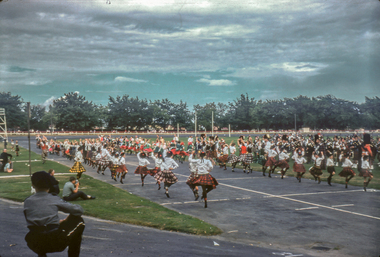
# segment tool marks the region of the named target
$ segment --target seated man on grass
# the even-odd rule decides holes
[[[73,201],[80,197],[81,198],[84,200],[94,199],[97,197],[89,195],[88,195],[83,192],[78,190],[79,185],[79,181],[77,181],[75,177],[71,176],[68,183],[67,181],[63,187],[62,196],[65,201]]]

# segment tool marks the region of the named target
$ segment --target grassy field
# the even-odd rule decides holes
[[[191,216],[182,214],[164,207],[158,204],[113,186],[107,183],[99,181],[87,175],[82,175],[80,189],[91,195],[95,195],[97,199],[88,201],[78,200],[73,203],[83,206],[86,215],[109,220],[137,225],[147,226],[164,230],[174,231],[200,235],[216,235],[222,233],[220,229],[212,225]],[[24,161],[28,159],[28,150],[21,148],[21,156],[13,158],[14,162],[14,172],[10,173],[2,173],[0,179],[0,197],[16,201],[23,202],[25,198],[31,195],[31,184],[29,176],[25,177],[4,177],[10,175],[29,175],[29,168]],[[72,174],[67,166],[50,161],[43,164],[39,155],[32,153],[32,159],[38,162],[32,162],[32,173],[38,171],[53,168],[58,173],[67,173],[67,174],[56,176],[56,178],[60,183],[61,192],[64,185]],[[15,156],[14,152],[9,151],[9,153]]]

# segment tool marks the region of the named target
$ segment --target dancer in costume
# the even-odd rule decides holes
[[[117,161],[118,165],[118,166],[115,171],[116,171],[117,175],[117,179],[120,175],[120,183],[123,184],[123,180],[128,172],[128,170],[126,166],[125,154],[124,152],[120,154],[120,156]]]
[[[354,164],[350,161],[349,153],[346,153],[344,159],[344,161],[342,165],[343,169],[338,175],[346,178],[345,184],[345,188],[348,188],[348,184],[349,180],[353,178],[356,175],[352,168]]]
[[[69,171],[72,173],[77,173],[77,179],[80,179],[82,175],[82,173],[86,171],[82,164],[83,160],[83,148],[80,147],[75,155],[75,159],[74,157],[75,162],[71,169]]]
[[[269,152],[268,150],[267,153],[268,157],[263,169],[263,176],[265,176],[265,172],[268,166],[269,167],[270,167],[268,175],[269,178],[271,178],[271,173],[275,172],[274,171],[274,168],[277,162],[275,158],[278,153],[277,152],[275,149],[275,145],[272,145],[270,148]]]
[[[334,156],[332,155],[330,155],[327,160],[327,165],[326,163],[328,173],[330,174],[328,178],[327,179],[328,184],[331,186],[332,186],[331,184],[332,176],[335,175],[334,160]]]
[[[220,165],[220,167],[221,169],[224,165],[224,170],[227,170],[226,165],[227,161],[228,163],[228,158],[229,154],[228,156],[229,150],[228,145],[226,143],[222,143],[221,146],[222,150],[222,154],[219,158],[218,161]]]
[[[305,164],[307,162],[303,155],[302,151],[297,151],[299,152],[294,152],[292,159],[294,159],[293,171],[297,173],[297,175],[296,177],[299,182],[301,182],[301,179],[304,174],[306,171],[306,170],[304,166],[304,162]]]
[[[150,163],[146,158],[147,156],[145,155],[147,154],[142,151],[138,153],[137,156],[139,162],[139,166],[136,169],[134,173],[135,174],[140,174],[141,176],[142,186],[144,186],[144,181],[145,177],[149,174],[149,170],[147,169],[147,165],[151,164]]]
[[[161,167],[164,161],[164,159],[162,154],[163,153],[159,151],[157,152],[153,152],[151,153],[151,157],[154,159],[155,163],[155,167],[153,169],[149,169],[149,175],[155,177],[156,174],[161,171]],[[162,189],[161,188],[160,181],[157,181],[158,186],[158,190]]]
[[[281,169],[281,178],[282,180],[286,172],[289,168],[289,166],[288,161],[290,157],[285,147],[283,147],[279,155],[279,162],[278,160],[273,168],[273,172],[277,167],[280,167]]]
[[[231,141],[229,149],[230,151],[230,155],[228,157],[228,164],[229,162],[232,166],[232,172],[234,172],[234,168],[235,168],[237,163],[239,162],[239,158],[237,157],[235,153],[236,153],[235,143],[232,141]]]
[[[189,165],[190,175],[185,183],[189,186],[193,193],[195,198],[195,201],[197,201],[199,197],[198,188],[199,187],[192,184],[191,183],[195,178],[197,174],[197,163],[195,162],[190,162],[189,160]],[[192,157],[192,160],[195,156],[195,151],[194,151],[190,154],[189,158]]]
[[[253,171],[252,170],[250,166],[251,163],[253,163],[254,159],[253,153],[252,153],[254,149],[253,146],[252,142],[249,141],[248,146],[246,148],[247,153],[245,154],[244,159],[240,159],[241,163],[243,164],[244,170],[244,172],[247,168],[247,174],[248,174]]]
[[[198,186],[202,186],[202,200],[203,198],[205,203],[204,208],[207,208],[207,194],[214,189],[215,189],[218,184],[218,183],[215,178],[210,175],[209,172],[213,169],[213,165],[211,161],[206,159],[206,161],[204,158],[206,154],[202,151],[200,154],[200,159],[196,160],[192,158],[193,154],[189,157],[189,162],[196,163],[197,167],[197,172],[196,176],[188,183],[194,187]]]
[[[116,175],[116,171],[119,167],[119,154],[117,153],[113,153],[113,157],[112,155],[111,160],[109,167],[110,167],[111,174],[111,178],[116,181],[117,181]]]
[[[158,181],[156,182],[164,183],[165,193],[168,198],[170,198],[168,190],[170,186],[178,182],[178,178],[176,177],[172,171],[173,170],[179,167],[179,165],[172,159],[173,155],[171,151],[167,152],[167,156],[161,166],[161,171],[160,171],[153,177]]]
[[[359,175],[360,176],[364,178],[364,185],[363,187],[365,191],[369,183],[373,178],[373,175],[371,171],[370,172],[370,167],[369,156],[364,156],[363,158],[362,156],[361,169]],[[368,177],[368,181],[366,181],[367,179]]]
[[[323,173],[321,169],[321,164],[324,159],[324,156],[322,151],[320,154],[314,153],[313,154],[312,158],[314,162],[314,166],[309,170],[310,173],[314,178],[316,182],[318,179],[318,183],[319,185],[321,181],[320,177]]]

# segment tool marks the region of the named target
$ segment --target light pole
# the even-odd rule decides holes
[[[197,137],[197,114],[195,111],[195,137]]]

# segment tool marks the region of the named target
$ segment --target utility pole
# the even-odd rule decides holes
[[[195,111],[195,137],[197,137],[197,114]]]
[[[30,102],[27,102],[27,118],[28,134],[28,138],[29,154],[29,172],[31,178],[31,151],[30,134],[30,123],[31,113],[30,106]]]
[[[214,111],[212,111],[212,136],[214,136]]]
[[[295,134],[297,132],[296,121],[296,114],[294,114],[295,118]]]
[[[231,132],[230,123],[229,126],[229,137],[231,137]]]

